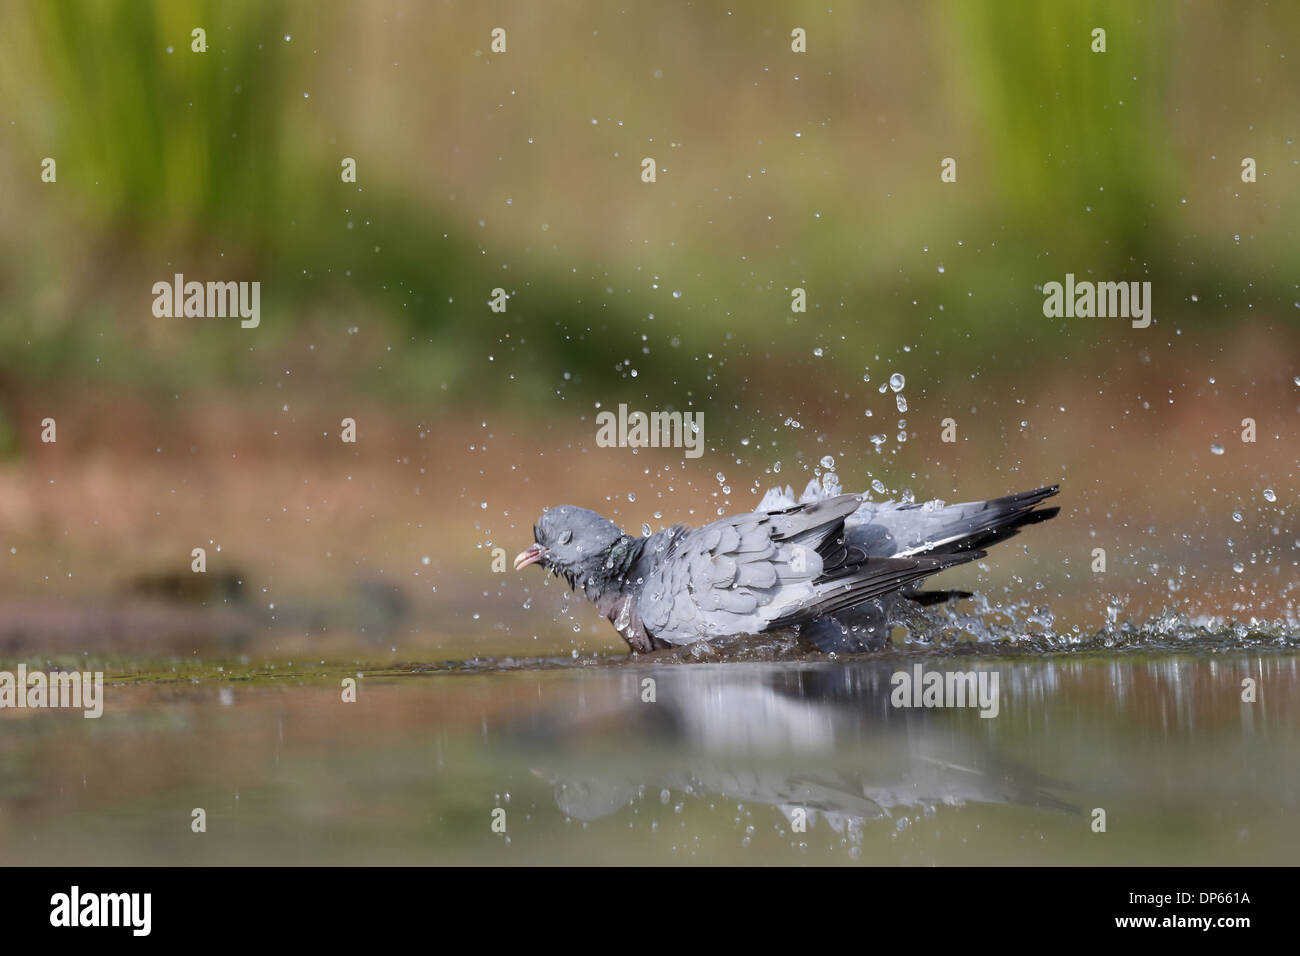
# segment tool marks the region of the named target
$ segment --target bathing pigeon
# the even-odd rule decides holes
[[[581,590],[635,652],[647,652],[706,640],[793,628],[824,651],[864,650],[882,644],[899,598],[923,604],[968,595],[964,592],[923,592],[916,589],[920,580],[947,568],[984,557],[986,547],[1013,536],[1023,526],[1053,517],[1060,509],[1035,507],[1058,490],[1056,485],[991,500],[958,504],[869,501],[813,481],[797,501],[791,489],[769,491],[758,511],[724,518],[694,530],[680,523],[650,536],[632,537],[594,511],[566,504],[545,511],[534,528],[535,543],[515,558],[516,570],[537,563]]]

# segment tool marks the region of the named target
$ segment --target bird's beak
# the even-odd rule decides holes
[[[518,570],[540,561],[547,552],[545,548],[538,544],[534,544],[524,551],[517,555],[514,561],[514,568]]]

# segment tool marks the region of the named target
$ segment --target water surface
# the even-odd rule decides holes
[[[1064,651],[1027,646],[898,648],[872,656],[836,659],[772,652],[578,660],[560,658],[371,666],[326,661],[264,665],[165,662],[107,673],[105,716],[95,721],[67,711],[0,711],[0,858],[5,863],[541,863],[1130,864],[1295,863],[1300,842],[1300,650],[1287,635],[1202,631],[1188,639],[1122,638]],[[899,708],[890,703],[894,673],[925,670],[997,673],[997,716],[969,708]],[[357,702],[342,701],[342,679],[357,677]],[[193,808],[205,809],[207,832],[191,832]],[[1242,701],[1245,680],[1254,680],[1255,702]],[[1105,811],[1105,832],[1095,831],[1098,809]]]

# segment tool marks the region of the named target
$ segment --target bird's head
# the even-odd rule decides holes
[[[514,563],[516,571],[535,563],[568,579],[571,586],[577,586],[576,582],[595,573],[604,566],[609,549],[624,537],[622,530],[611,521],[592,511],[570,505],[561,505],[543,513],[534,528],[535,543],[516,557]]]

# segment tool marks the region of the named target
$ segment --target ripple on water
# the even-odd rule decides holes
[[[1118,620],[1091,631],[1055,630],[1043,624],[1042,609],[1027,608],[1023,619],[991,620],[984,614],[919,608],[896,629],[893,642],[880,650],[854,654],[824,654],[802,640],[792,631],[677,647],[647,655],[605,652],[575,657],[476,657],[467,660],[409,664],[409,672],[477,674],[508,671],[566,670],[624,666],[645,663],[812,662],[953,653],[1026,658],[1065,654],[1112,654],[1136,652],[1220,653],[1256,649],[1300,649],[1300,623],[1284,619],[1243,622],[1220,616],[1191,616],[1170,610],[1145,620]]]

